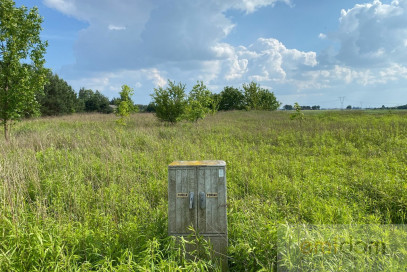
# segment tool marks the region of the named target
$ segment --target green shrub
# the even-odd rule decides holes
[[[155,109],[155,114],[160,121],[166,121],[171,123],[175,123],[181,120],[185,112],[187,104],[187,101],[185,97],[185,85],[178,83],[176,86],[175,82],[168,80],[168,85],[165,89],[162,87],[155,88],[152,96]]]
[[[273,93],[266,89],[261,88],[257,83],[252,81],[250,84],[244,84],[243,83],[245,108],[248,110],[277,110],[281,103],[277,101],[277,100]]]
[[[134,90],[128,86],[127,85],[123,85],[120,93],[120,100],[117,101],[118,105],[116,113],[120,118],[117,122],[120,124],[124,125],[126,124],[125,120],[132,112],[136,112],[138,111],[138,107],[136,107],[130,97],[134,94]]]
[[[228,86],[226,86],[220,94],[221,97],[219,103],[219,110],[225,110],[223,111],[232,110],[240,110],[244,108],[244,100],[245,96],[244,95],[239,89]]]
[[[187,101],[188,101],[185,112],[185,119],[195,122],[199,119],[202,119],[213,110],[211,108],[213,105],[212,94],[203,83],[202,81],[201,81],[194,85],[189,95]]]

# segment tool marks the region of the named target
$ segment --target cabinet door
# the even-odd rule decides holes
[[[187,227],[192,226],[195,230],[197,226],[197,199],[196,168],[192,167],[186,168],[178,167],[176,168],[169,168],[169,182],[168,193],[169,205],[168,209],[169,215],[168,229],[170,234],[186,234],[190,233]]]
[[[225,234],[227,229],[226,210],[226,184],[225,167],[197,167],[198,189],[198,229],[200,234]]]

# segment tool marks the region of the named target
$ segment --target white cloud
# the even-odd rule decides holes
[[[75,74],[71,74],[72,78],[68,76],[66,78],[75,89],[78,90],[83,87],[95,90],[103,91],[103,94],[109,97],[109,98],[118,97],[122,85],[125,84],[129,86],[135,90],[135,94],[133,98],[136,103],[144,103],[146,104],[151,100],[149,95],[153,90],[154,88],[164,86],[166,83],[166,79],[162,76],[166,74],[155,67],[150,69],[128,70],[123,70],[112,72],[98,72],[88,73],[78,79]]]
[[[247,71],[248,60],[246,59],[240,59],[240,60],[236,57],[228,61],[230,62],[229,66],[229,70],[225,76],[224,75],[224,79],[229,80],[238,79],[242,78],[242,77]]]
[[[407,52],[405,42],[407,38],[407,0],[394,1],[389,4],[384,4],[380,1],[375,0],[370,3],[355,5],[352,9],[342,10],[339,20],[339,27],[337,31],[326,35],[321,33],[318,38],[334,40],[339,43],[339,50],[329,49],[318,56],[320,65],[316,65],[311,69],[296,74],[295,78],[289,79],[290,83],[301,90],[314,88],[319,89],[341,86],[350,88],[345,86],[371,87],[401,81],[407,79]]]
[[[118,26],[111,24],[109,24],[108,29],[111,30],[118,30],[116,31],[122,30],[126,30],[126,27],[124,26]]]
[[[233,46],[229,44],[225,43],[217,43],[211,48],[217,58],[230,58],[234,56],[235,54],[235,50]]]
[[[299,90],[310,89],[310,88],[319,89],[335,86],[357,85],[362,86],[374,86],[379,84],[383,85],[388,83],[407,79],[407,67],[394,63],[393,63],[388,66],[383,68],[377,68],[373,69],[367,68],[354,68],[346,66],[335,65],[327,69],[321,70],[319,69],[305,72],[300,76],[290,81],[290,83],[296,86]]]
[[[166,62],[198,60],[203,61],[209,61],[216,58],[215,51],[211,49],[228,35],[235,26],[225,14],[228,9],[239,9],[248,13],[265,6],[272,5],[279,1],[290,5],[290,0],[227,0],[223,1],[211,0],[199,0],[195,1],[185,0],[170,1],[152,0],[119,0],[115,1],[107,0],[43,0],[44,4],[76,18],[88,22],[89,26],[81,31],[75,46],[76,66],[80,69],[93,69],[102,71],[114,69],[140,69],[146,67],[152,67]]]
[[[228,10],[237,9],[250,14],[263,7],[281,2],[293,6],[290,0],[198,0],[194,1],[186,0],[169,1],[153,0],[43,0],[45,4],[66,14],[87,22],[89,26],[80,32],[75,47],[76,62],[74,66],[65,69],[68,80],[71,76],[71,81],[75,88],[84,87],[105,91],[108,96],[116,96],[122,84],[129,84],[142,93],[140,102],[147,103],[154,87],[166,85],[166,78],[187,83],[190,87],[198,80],[202,80],[209,86],[220,88],[226,85],[237,85],[254,79],[263,85],[290,91],[319,89],[356,84],[362,86],[372,86],[407,78],[407,0],[394,1],[389,4],[384,4],[378,0],[365,4],[359,4],[348,10],[341,10],[338,30],[333,33],[320,33],[318,37],[326,43],[333,40],[339,44],[338,50],[334,47],[319,55],[313,51],[303,51],[293,48],[287,48],[282,41],[268,37],[260,37],[249,46],[226,44],[225,39],[237,24],[225,15]]]
[[[153,81],[156,87],[163,87],[166,83],[166,79],[164,79],[161,75],[159,70],[155,68],[151,69],[142,69],[141,72],[146,75],[148,79]]]
[[[256,42],[247,47],[240,46],[232,49],[231,46],[220,45],[215,49],[219,52],[228,57],[223,62],[223,66],[224,76],[220,75],[220,80],[234,80],[236,79],[249,81],[252,80],[263,82],[275,82],[282,83],[287,81],[290,77],[295,76],[300,67],[305,66],[312,67],[317,65],[316,56],[316,52],[304,52],[294,49],[287,49],[280,41],[273,39],[259,38]]]
[[[394,63],[392,65],[380,71],[380,74],[381,78],[386,80],[384,83],[391,80],[392,81],[397,80],[401,78],[403,78],[407,79],[407,67]]]
[[[245,13],[251,13],[262,7],[268,6],[270,5],[274,5],[279,0],[245,0],[235,1],[231,0],[233,1],[224,1],[227,3],[231,4],[231,7],[245,11],[247,12]],[[292,5],[292,4],[290,0],[283,0],[280,2],[284,2],[288,5]]]
[[[68,0],[44,0],[44,4],[45,4],[50,7],[58,10],[63,13],[70,15],[74,14],[76,11],[75,6],[73,2]]]
[[[405,49],[405,41],[407,38],[407,0],[394,1],[389,4],[385,4],[378,0],[375,0],[371,3],[359,4],[348,10],[341,10],[339,30],[329,37],[339,41],[341,46],[336,58],[345,65],[357,67],[366,67],[379,66],[383,67],[395,62],[407,63],[407,52]]]
[[[176,2],[153,1],[146,5],[147,0],[123,0],[113,3],[107,0],[99,1],[96,6],[93,0],[65,0],[63,5],[71,7],[63,9],[47,0],[46,4],[70,15],[88,22],[89,27],[81,31],[75,46],[76,64],[68,69],[75,74],[74,79],[81,75],[82,79],[72,81],[75,87],[84,86],[110,92],[118,91],[118,86],[125,83],[126,78],[145,86],[150,86],[149,93],[153,87],[166,85],[166,77],[176,80],[188,78],[191,86],[195,80],[203,80],[214,86],[221,86],[226,81],[231,84],[238,84],[252,80],[260,81],[266,83],[287,81],[298,69],[298,65],[312,67],[317,64],[315,52],[304,52],[294,49],[288,49],[276,39],[260,38],[249,47],[235,46],[222,42],[235,25],[223,13],[229,9],[237,9],[250,13],[261,7],[275,4],[278,0],[254,0],[198,1],[180,0]],[[287,5],[292,3],[287,0],[283,0]],[[119,83],[119,79],[124,81]]]
[[[78,90],[83,87],[90,89],[97,90],[105,90],[109,87],[111,82],[110,80],[113,75],[112,73],[102,73],[100,74],[96,74],[83,77],[76,79],[70,79],[69,81],[76,90]]]
[[[321,39],[326,39],[327,37],[327,35],[323,33],[321,33],[317,36]]]

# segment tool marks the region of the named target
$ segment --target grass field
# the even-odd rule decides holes
[[[97,271],[189,271],[214,270],[212,263],[204,259],[193,262],[182,259],[182,252],[175,250],[173,241],[167,237],[167,165],[175,160],[224,160],[227,164],[229,263],[230,271],[269,271],[276,269],[277,251],[277,227],[282,224],[405,224],[407,220],[407,111],[335,111],[306,112],[304,121],[290,120],[288,112],[219,112],[197,123],[181,123],[171,126],[158,122],[152,114],[133,114],[125,127],[117,125],[115,116],[94,114],[27,120],[13,126],[10,144],[0,139],[0,271]]]

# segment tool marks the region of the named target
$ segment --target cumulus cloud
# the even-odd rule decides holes
[[[348,84],[356,84],[360,86],[372,86],[406,79],[407,53],[405,42],[407,38],[407,0],[393,1],[387,5],[378,0],[375,0],[371,3],[359,4],[350,9],[341,11],[339,19],[339,27],[335,32],[318,35],[322,39],[333,40],[339,44],[339,50],[330,48],[321,53],[317,59],[323,65],[317,65],[314,70],[306,71],[293,82],[300,88],[323,88]]]
[[[172,1],[150,0],[122,0],[113,2],[109,0],[42,0],[46,5],[68,15],[88,23],[88,27],[80,32],[74,48],[76,60],[75,64],[62,70],[66,77],[74,79],[73,85],[78,86],[83,85],[100,89],[113,90],[112,83],[127,75],[132,77],[142,86],[163,86],[166,82],[165,77],[174,78],[190,78],[194,80],[207,80],[209,85],[221,80],[237,80],[241,79],[272,80],[278,77],[284,78],[284,69],[281,62],[283,58],[292,63],[302,58],[299,52],[287,50],[276,41],[266,40],[258,41],[248,48],[230,45],[222,41],[236,25],[225,14],[226,10],[235,9],[248,13],[254,12],[261,7],[272,5],[279,1],[291,5],[290,0],[199,0],[195,1],[183,0]],[[266,45],[270,42],[275,44]]]
[[[407,52],[405,44],[407,37],[407,1],[403,0],[398,1],[394,1],[389,4],[385,4],[378,0],[375,0],[371,3],[359,4],[348,10],[342,10],[339,20],[340,24],[337,32],[332,34],[330,38],[339,42],[341,46],[339,51],[336,57],[342,64],[354,67],[367,67],[378,66],[382,67],[390,64],[400,62],[407,63]]]
[[[316,89],[329,88],[337,86],[352,85],[352,86],[356,85],[366,87],[381,85],[407,79],[407,67],[402,65],[394,63],[386,67],[378,68],[365,68],[336,65],[325,69],[319,69],[306,71],[290,80],[290,84],[297,86],[298,90],[311,89]]]
[[[89,23],[88,27],[80,32],[79,37],[75,45],[75,55],[78,69],[105,71],[109,69],[141,69],[145,67],[153,67],[164,62],[199,60],[208,61],[215,59],[214,51],[210,49],[227,36],[235,25],[223,14],[230,9],[237,9],[250,13],[261,7],[272,5],[279,1],[290,4],[290,0],[227,0],[223,1],[209,0],[199,0],[195,1],[185,0],[170,1],[154,0],[120,0],[116,1],[104,0],[43,0],[46,5],[66,14]]]
[[[310,89],[320,89],[353,84],[365,86],[395,82],[399,79],[407,79],[407,0],[394,1],[388,4],[375,0],[371,3],[359,4],[350,9],[340,11],[338,23],[338,30],[332,32],[320,33],[318,37],[327,44],[332,40],[337,44],[320,53],[289,48],[282,42],[271,37],[260,37],[248,46],[226,43],[225,39],[237,24],[225,15],[228,10],[236,9],[246,13],[252,13],[265,6],[271,6],[279,2],[294,6],[290,0],[180,0],[174,1],[164,0],[43,0],[44,4],[63,13],[88,23],[88,27],[81,31],[75,45],[76,64],[65,69],[67,80],[71,76],[74,87],[84,86],[101,90],[110,96],[119,91],[121,84],[128,84],[136,87],[144,95],[143,104],[149,101],[148,95],[154,87],[166,85],[166,78],[185,81],[190,87],[197,80],[202,80],[215,88],[230,85],[236,85],[253,80],[260,82],[264,86],[277,87],[288,92]]]
[[[281,83],[286,82],[291,77],[295,76],[303,66],[313,67],[317,65],[316,52],[303,52],[296,49],[288,49],[284,44],[277,40],[272,38],[259,38],[256,42],[247,47],[239,46],[234,48],[227,44],[219,44],[213,48],[218,54],[227,58],[222,62],[224,74],[220,76],[219,80],[233,81],[250,81],[252,80],[262,82],[276,82]]]
[[[155,86],[158,87],[163,87],[166,83],[166,79],[164,79],[161,75],[159,70],[155,68],[151,69],[143,69],[142,68],[141,73],[146,75],[148,79],[153,81]]]

